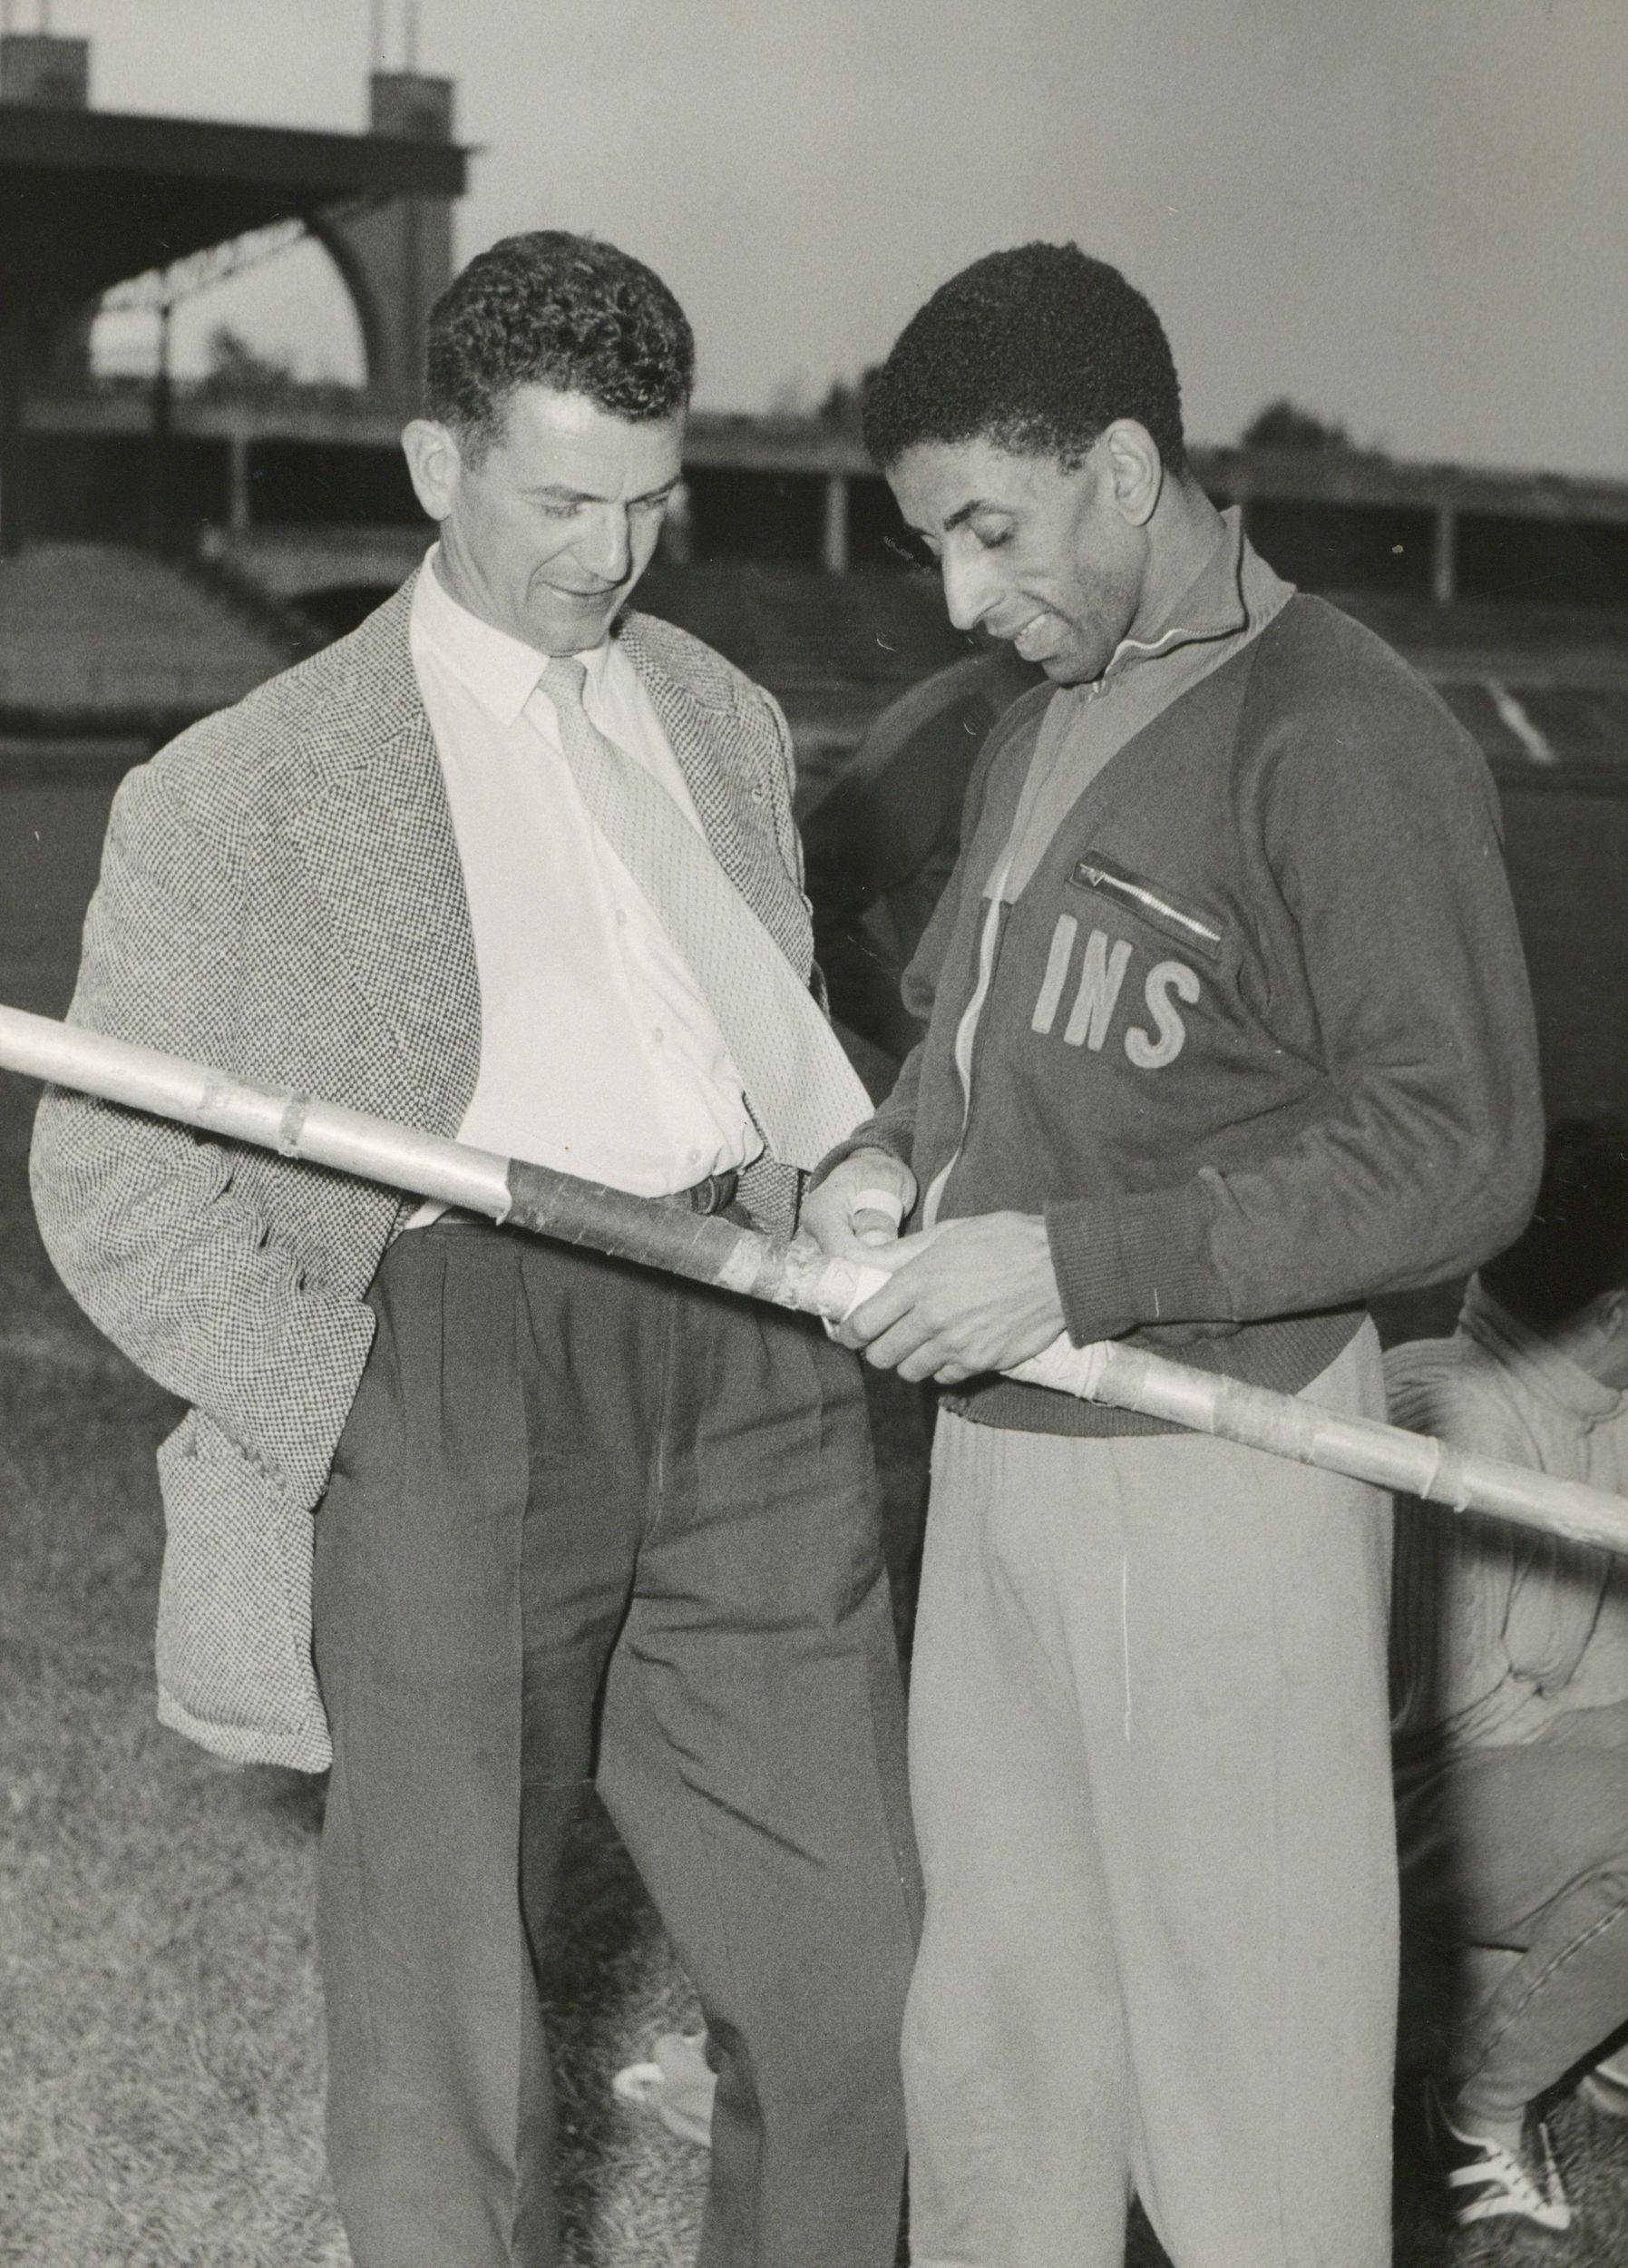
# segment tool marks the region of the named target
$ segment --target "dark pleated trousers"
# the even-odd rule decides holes
[[[720,2068],[701,2268],[886,2268],[893,2257],[904,2155],[897,2039],[920,1911],[904,1785],[902,1705],[859,1368],[806,1320],[494,1227],[444,1224],[398,1239],[370,1293],[379,1328],[317,1523],[315,1647],[336,1752],[319,1868],[318,1943],[329,2034],[329,2162],[356,2268],[553,2268],[561,2257],[551,2177],[551,2095],[537,1970],[565,1837],[588,1784],[596,1782],[700,1994]]]

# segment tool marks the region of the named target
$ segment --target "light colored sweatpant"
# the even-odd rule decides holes
[[[911,1779],[929,1902],[905,2027],[913,2257],[918,2268],[1121,2268],[1127,2195],[1133,2185],[1176,2268],[1382,2268],[1390,2256],[1389,2165],[1398,1917],[1385,1679],[1389,1499],[1359,1484],[1192,1434],[1084,1440],[999,1430],[946,1415],[938,1431],[911,1693]],[[1383,1411],[1376,1339],[1370,1324],[1306,1394],[1346,1412]]]

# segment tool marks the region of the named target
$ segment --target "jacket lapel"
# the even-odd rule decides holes
[[[701,692],[674,678],[660,665],[634,617],[626,621],[620,634],[622,646],[634,664],[675,754],[713,854],[727,877],[755,904],[755,863],[748,855],[736,804],[737,786],[732,775],[742,764],[741,736],[730,705],[707,700]]]
[[[327,906],[335,932],[406,1076],[399,1103],[418,1125],[453,1132],[474,1090],[480,1061],[481,1010],[473,929],[442,769],[407,649],[411,583],[358,633],[356,682],[336,698],[316,765],[313,792],[290,813],[287,826]]]
[[[765,710],[753,730],[732,698],[730,679],[713,656],[713,677],[693,684],[675,677],[664,665],[637,615],[625,616],[619,635],[669,740],[716,861],[802,975],[809,972],[812,951],[807,908],[775,835],[775,801],[785,796],[784,757]]]

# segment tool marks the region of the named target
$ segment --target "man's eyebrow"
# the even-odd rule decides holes
[[[564,484],[542,484],[529,493],[551,501],[577,503],[616,501],[599,492],[581,491]],[[679,484],[683,476],[680,473],[660,484],[629,500],[635,503],[653,502],[669,496]]]
[[[943,523],[944,531],[947,533],[969,522],[979,513],[988,510],[1004,513],[1009,508],[980,497],[971,499],[947,516]]]

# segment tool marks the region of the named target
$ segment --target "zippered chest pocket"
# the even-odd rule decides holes
[[[1172,891],[1099,852],[1089,851],[1067,867],[1062,905],[1052,901],[1053,924],[1028,1027],[1038,1041],[1078,1051],[1078,1061],[1124,1060],[1136,1072],[1164,1070],[1184,1054],[1193,1013],[1209,995],[1224,1018],[1237,975],[1236,935],[1200,902]]]
[[[1214,916],[1182,895],[1175,895],[1159,884],[1094,849],[1075,862],[1069,873],[1069,883],[1121,907],[1184,948],[1215,963],[1223,960],[1227,936]]]

